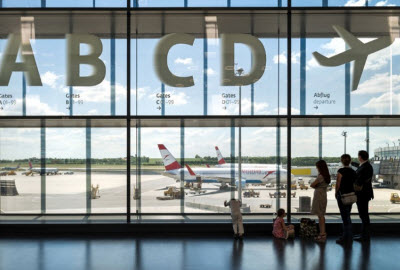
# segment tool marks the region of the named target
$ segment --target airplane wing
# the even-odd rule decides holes
[[[358,46],[365,44],[356,37],[345,29],[338,25],[334,25],[333,28],[346,43],[350,48],[353,48],[357,46]]]
[[[352,87],[352,91],[355,91],[358,87],[358,85],[360,81],[362,73],[364,69],[365,64],[367,59],[367,56],[363,57],[360,57],[355,60],[353,66],[353,78]]]

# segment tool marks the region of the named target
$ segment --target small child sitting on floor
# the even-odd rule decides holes
[[[284,209],[279,209],[277,213],[277,217],[274,222],[273,228],[273,232],[272,233],[274,237],[283,239],[294,238],[295,233],[293,225],[290,225],[286,226],[284,221],[284,217],[286,217],[286,214]]]

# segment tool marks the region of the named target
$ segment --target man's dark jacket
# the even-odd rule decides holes
[[[353,166],[358,167],[356,171],[357,177],[355,183],[360,186],[362,185],[363,187],[361,191],[357,192],[356,192],[359,199],[368,200],[374,199],[374,195],[373,191],[372,186],[373,168],[369,161],[368,161],[360,165],[356,163],[352,163]]]

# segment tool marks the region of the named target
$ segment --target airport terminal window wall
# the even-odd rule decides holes
[[[309,184],[316,177],[315,162],[324,157],[331,165],[333,181],[341,153],[349,153],[355,158],[359,149],[368,149],[377,169],[375,181],[376,198],[371,205],[371,213],[400,212],[390,201],[391,193],[395,193],[398,186],[398,162],[392,158],[375,158],[384,155],[378,149],[397,146],[399,123],[397,44],[399,23],[395,10],[292,10],[290,27],[287,9],[199,10],[147,9],[131,9],[129,18],[122,2],[114,1],[115,6],[108,6],[107,1],[89,1],[76,6],[71,0],[70,7],[90,6],[89,2],[119,9],[101,10],[58,9],[54,10],[1,10],[0,20],[2,24],[0,46],[2,65],[0,72],[4,72],[5,63],[35,61],[23,74],[15,64],[10,80],[3,74],[1,90],[0,151],[2,196],[0,201],[2,214],[96,214],[135,215],[214,214],[227,216],[229,210],[222,203],[232,198],[242,198],[245,214],[271,214],[281,207],[288,209],[289,214],[304,214],[299,197],[313,197]],[[339,64],[335,67],[320,66],[313,52],[329,57],[343,52],[356,46],[344,42],[339,33],[351,43],[359,43],[341,32],[342,27],[365,43],[382,38],[382,48],[368,56],[358,81],[353,70],[354,62]],[[328,213],[338,213],[332,190],[328,192]],[[155,6],[157,1],[139,1],[139,7]],[[200,5],[197,1],[182,1],[186,7]],[[41,1],[39,7],[52,7],[52,1]],[[329,5],[346,5],[336,1],[329,1]],[[240,6],[240,1],[229,1],[233,5]]]

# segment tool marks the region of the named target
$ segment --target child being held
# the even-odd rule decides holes
[[[284,217],[286,217],[286,214],[284,209],[279,209],[277,213],[277,217],[274,222],[273,228],[273,232],[272,233],[274,237],[283,239],[294,238],[295,233],[293,225],[290,225],[286,226],[284,221]]]

